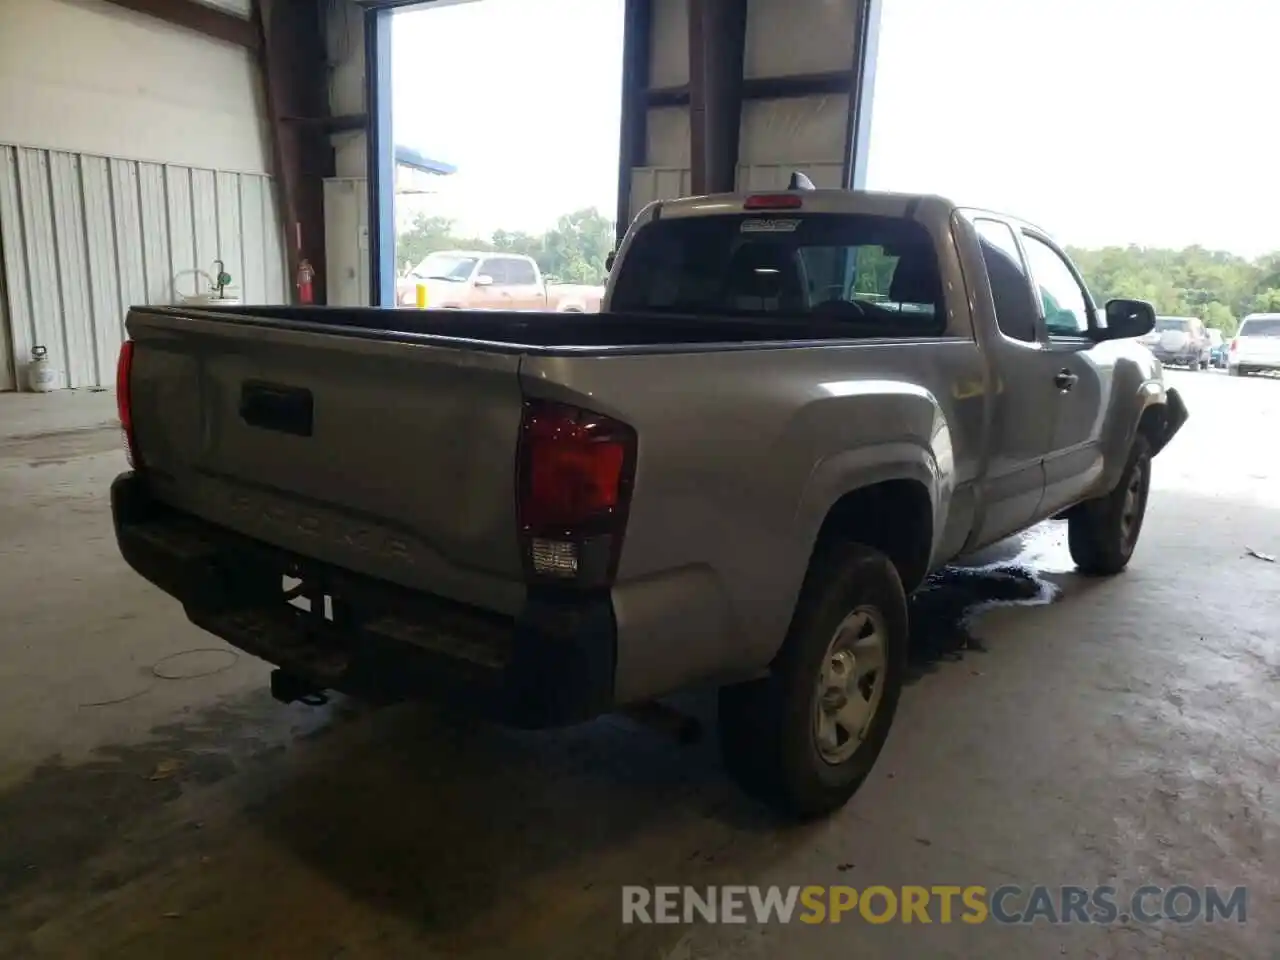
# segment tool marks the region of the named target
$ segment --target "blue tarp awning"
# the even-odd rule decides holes
[[[457,172],[457,166],[430,158],[418,151],[403,145],[396,145],[395,150],[395,160],[396,164],[410,167],[434,174],[441,175],[451,175]]]

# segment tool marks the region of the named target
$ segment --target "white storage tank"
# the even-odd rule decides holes
[[[37,345],[32,348],[31,358],[27,367],[28,386],[30,391],[39,393],[50,392],[55,389],[57,374],[48,356],[47,348],[41,345]]]

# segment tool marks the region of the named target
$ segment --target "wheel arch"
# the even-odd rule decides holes
[[[893,564],[906,591],[910,592],[922,582],[930,569],[935,543],[935,498],[927,482],[907,470],[902,475],[877,479],[844,492],[829,505],[814,538],[809,560],[810,567],[825,547],[834,541],[858,542],[885,554]]]

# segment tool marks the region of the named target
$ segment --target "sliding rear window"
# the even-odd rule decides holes
[[[741,215],[676,218],[652,222],[639,230],[619,267],[611,309],[620,312],[726,315],[850,323],[850,336],[916,337],[943,334],[946,320],[936,251],[928,232],[918,223],[900,218],[856,215],[809,214],[799,211],[782,215]]]

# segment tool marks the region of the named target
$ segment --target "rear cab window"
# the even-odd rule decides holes
[[[922,337],[942,335],[947,325],[936,246],[923,224],[897,217],[788,211],[786,215],[755,214],[679,217],[651,222],[638,231],[620,264],[610,309],[630,313],[704,314],[818,322],[837,325],[851,337]]]
[[[1262,337],[1280,338],[1280,316],[1272,317],[1255,317],[1245,318],[1237,332],[1237,336]]]

